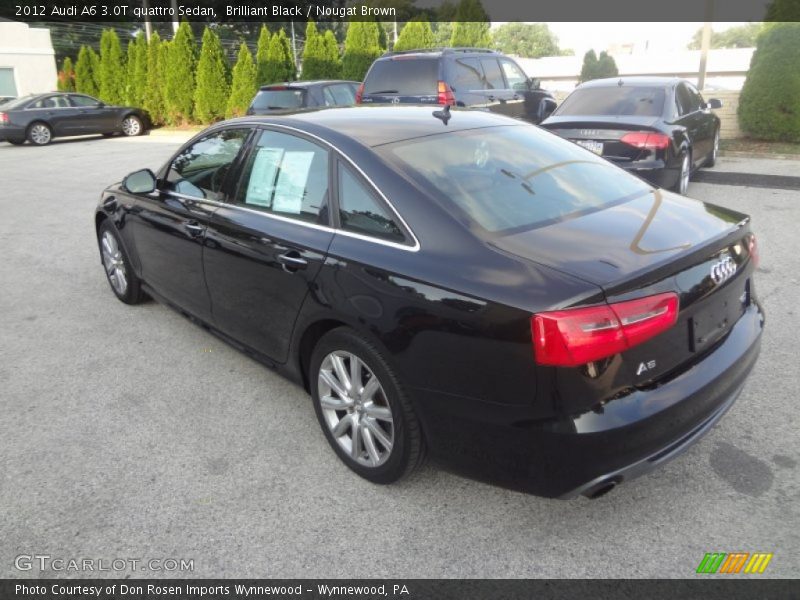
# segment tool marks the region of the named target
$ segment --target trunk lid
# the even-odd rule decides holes
[[[541,125],[547,129],[560,136],[573,141],[602,156],[616,162],[629,162],[641,159],[649,152],[620,141],[625,134],[635,131],[660,132],[657,126],[659,117],[645,116],[623,116],[619,117],[611,116],[551,116]]]

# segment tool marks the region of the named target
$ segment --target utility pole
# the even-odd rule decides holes
[[[702,91],[704,89],[707,69],[707,61],[711,37],[711,24],[713,16],[713,0],[706,0],[704,17],[705,19],[701,41],[701,54],[698,78],[698,89]]]
[[[290,23],[292,44],[292,49],[294,65],[296,71],[298,68],[297,54],[296,47],[296,40],[294,23],[293,19]]]
[[[171,0],[171,5],[173,14],[173,18],[172,22],[173,26],[173,33],[177,33],[179,27],[179,23],[177,15],[178,15],[177,0]]]
[[[149,14],[149,0],[143,0],[143,7],[145,10],[145,18],[144,22],[145,26],[145,33],[147,42],[149,43],[152,35],[152,26]]]

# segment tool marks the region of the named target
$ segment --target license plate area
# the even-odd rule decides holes
[[[574,140],[578,145],[598,155],[602,155],[603,151],[603,143],[591,140]]]
[[[733,286],[723,294],[712,296],[707,305],[697,311],[689,320],[689,328],[690,350],[694,352],[702,351],[723,337],[738,320],[742,315],[749,301],[748,287],[749,279],[747,284]]]

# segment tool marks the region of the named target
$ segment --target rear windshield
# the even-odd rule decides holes
[[[596,210],[649,192],[651,188],[641,180],[572,143],[532,126],[514,125],[446,133],[395,143],[377,148],[384,157],[431,191],[450,211],[463,216],[470,222],[490,232],[504,232],[540,226]]]
[[[253,101],[252,107],[256,109],[280,109],[299,108],[303,106],[303,101],[305,90],[301,89],[286,89],[282,90],[260,90]]]
[[[569,95],[555,113],[559,116],[577,115],[632,116],[660,116],[663,112],[665,97],[665,92],[662,88],[644,87],[591,87],[576,90]]]
[[[364,82],[364,94],[376,94],[425,95],[436,95],[438,88],[438,70],[439,62],[437,58],[402,57],[376,61],[371,68]]]
[[[32,100],[36,96],[32,95],[28,95],[26,96],[10,100],[2,104],[3,109],[12,109],[17,108],[23,105]]]

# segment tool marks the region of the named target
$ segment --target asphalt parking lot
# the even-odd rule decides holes
[[[800,191],[693,182],[689,195],[752,214],[762,259],[757,287],[768,314],[761,358],[740,399],[722,421],[690,451],[653,474],[624,485],[598,500],[549,501],[468,480],[428,465],[410,479],[390,487],[377,487],[353,475],[329,450],[305,392],[154,301],[133,308],[117,301],[107,285],[97,252],[92,216],[101,189],[134,169],[159,166],[178,145],[179,139],[155,135],[141,138],[58,141],[47,147],[0,145],[0,411],[0,577],[75,576],[61,571],[14,568],[17,555],[104,559],[193,559],[193,572],[84,573],[90,575],[208,577],[690,577],[706,552],[774,552],[765,576],[797,577],[800,552],[800,434],[798,430],[800,299]],[[800,160],[777,165],[750,160],[737,168],[797,176]],[[720,172],[742,159],[721,160]]]

